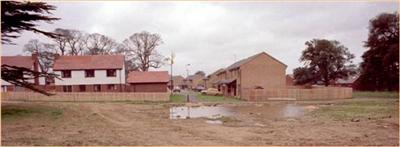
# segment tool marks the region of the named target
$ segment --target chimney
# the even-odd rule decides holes
[[[57,52],[54,56],[54,60],[57,60],[60,56]]]
[[[33,71],[38,72],[39,72],[39,63],[38,54],[36,53],[32,53],[31,57],[34,62],[33,63]],[[39,85],[39,76],[36,72],[34,75],[34,83],[35,85]]]
[[[36,53],[32,53],[32,55],[31,56],[34,61],[38,60],[38,54]]]

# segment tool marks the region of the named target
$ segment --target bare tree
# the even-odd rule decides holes
[[[54,34],[55,33],[59,35],[53,39],[55,42],[57,47],[61,54],[62,55],[66,55],[67,51],[67,40],[69,39],[67,39],[69,35],[69,30],[65,29],[58,28],[54,30]]]
[[[67,52],[71,55],[82,55],[86,47],[85,46],[85,37],[88,36],[84,33],[78,30],[68,30],[68,36],[66,36],[66,41],[68,45],[69,49],[69,52]]]
[[[118,44],[115,40],[104,35],[96,33],[95,33],[87,36],[85,40],[85,45],[88,50],[87,50],[86,54],[91,55],[103,55],[112,54],[112,53],[117,46]]]
[[[48,71],[52,66],[54,62],[55,52],[55,45],[46,43],[42,43],[40,42],[36,39],[33,39],[28,42],[28,43],[24,45],[24,52],[26,52],[32,54],[37,54],[39,59],[39,65],[42,71],[47,73]]]
[[[144,31],[141,31],[143,32],[133,34],[133,35],[123,41],[123,43],[125,46],[125,55],[129,57],[132,62],[136,64],[141,71],[148,71],[149,67],[155,68],[159,68],[163,64],[162,60],[163,56],[158,53],[156,49],[159,45],[163,43],[162,39],[161,39],[160,35],[156,34],[152,34],[148,32]]]
[[[24,50],[25,52],[34,53],[38,53],[41,47],[41,42],[40,44],[39,40],[35,39],[30,39],[32,40],[29,40],[27,44],[24,45]]]

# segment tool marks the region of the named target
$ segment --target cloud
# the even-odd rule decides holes
[[[370,19],[383,12],[395,12],[398,8],[397,2],[262,2],[168,2],[120,1],[116,2],[104,1],[102,2],[55,2],[49,3],[57,6],[54,16],[62,18],[53,24],[41,23],[41,28],[48,30],[53,30],[57,28],[77,29],[90,33],[100,33],[111,37],[120,42],[137,32],[146,31],[160,34],[164,42],[159,48],[160,53],[167,57],[173,51],[176,55],[176,63],[174,67],[174,74],[186,75],[186,64],[190,64],[190,74],[200,70],[211,73],[218,69],[229,65],[236,61],[263,51],[268,53],[288,65],[287,73],[291,73],[292,69],[301,65],[298,60],[302,51],[305,47],[304,43],[314,38],[322,38],[338,40],[356,55],[355,63],[362,62],[360,57],[365,50],[363,43],[368,37],[368,24]],[[52,42],[47,37],[25,31],[20,38],[14,40],[18,46],[3,45],[3,55],[11,55],[22,54],[23,45],[30,39],[39,39],[44,42]],[[159,70],[169,70],[170,66],[166,65]]]

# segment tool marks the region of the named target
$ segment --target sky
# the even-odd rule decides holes
[[[59,28],[80,30],[89,33],[99,33],[110,37],[120,42],[132,35],[142,31],[159,34],[164,42],[156,49],[167,58],[173,51],[176,56],[172,74],[186,76],[188,68],[189,74],[201,70],[208,74],[225,67],[237,61],[261,52],[266,52],[287,65],[286,73],[291,74],[293,69],[303,65],[299,60],[302,51],[306,48],[305,42],[316,38],[336,40],[346,47],[356,56],[353,62],[358,65],[362,60],[361,55],[367,50],[363,45],[368,36],[369,20],[381,13],[394,13],[398,8],[399,3],[395,1],[377,2],[252,2],[224,2],[191,1],[181,2],[173,1],[165,2],[155,1],[151,2],[139,1],[120,1],[116,2],[106,1],[99,2],[49,2],[58,8],[52,12],[54,17],[62,18],[52,24],[40,23],[39,28],[49,31]],[[31,39],[38,39],[42,42],[51,43],[51,40],[42,35],[24,31],[19,38],[12,40],[18,45],[2,45],[2,55],[23,55],[23,45]],[[150,70],[170,70],[170,65],[165,64],[162,68]]]

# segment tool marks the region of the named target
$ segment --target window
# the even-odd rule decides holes
[[[114,69],[109,69],[105,72],[107,72],[107,77],[116,77],[116,70]]]
[[[86,90],[86,86],[84,85],[79,85],[79,91],[81,92],[85,92]]]
[[[100,92],[101,90],[101,85],[94,85],[94,91],[96,92]]]
[[[62,78],[71,78],[71,70],[63,70],[62,72],[61,70],[62,76]]]
[[[63,92],[72,92],[72,86],[63,86]]]
[[[117,90],[117,89],[116,85],[112,84],[110,84],[107,86],[109,90]]]
[[[95,77],[95,71],[93,70],[85,70],[85,77]]]

